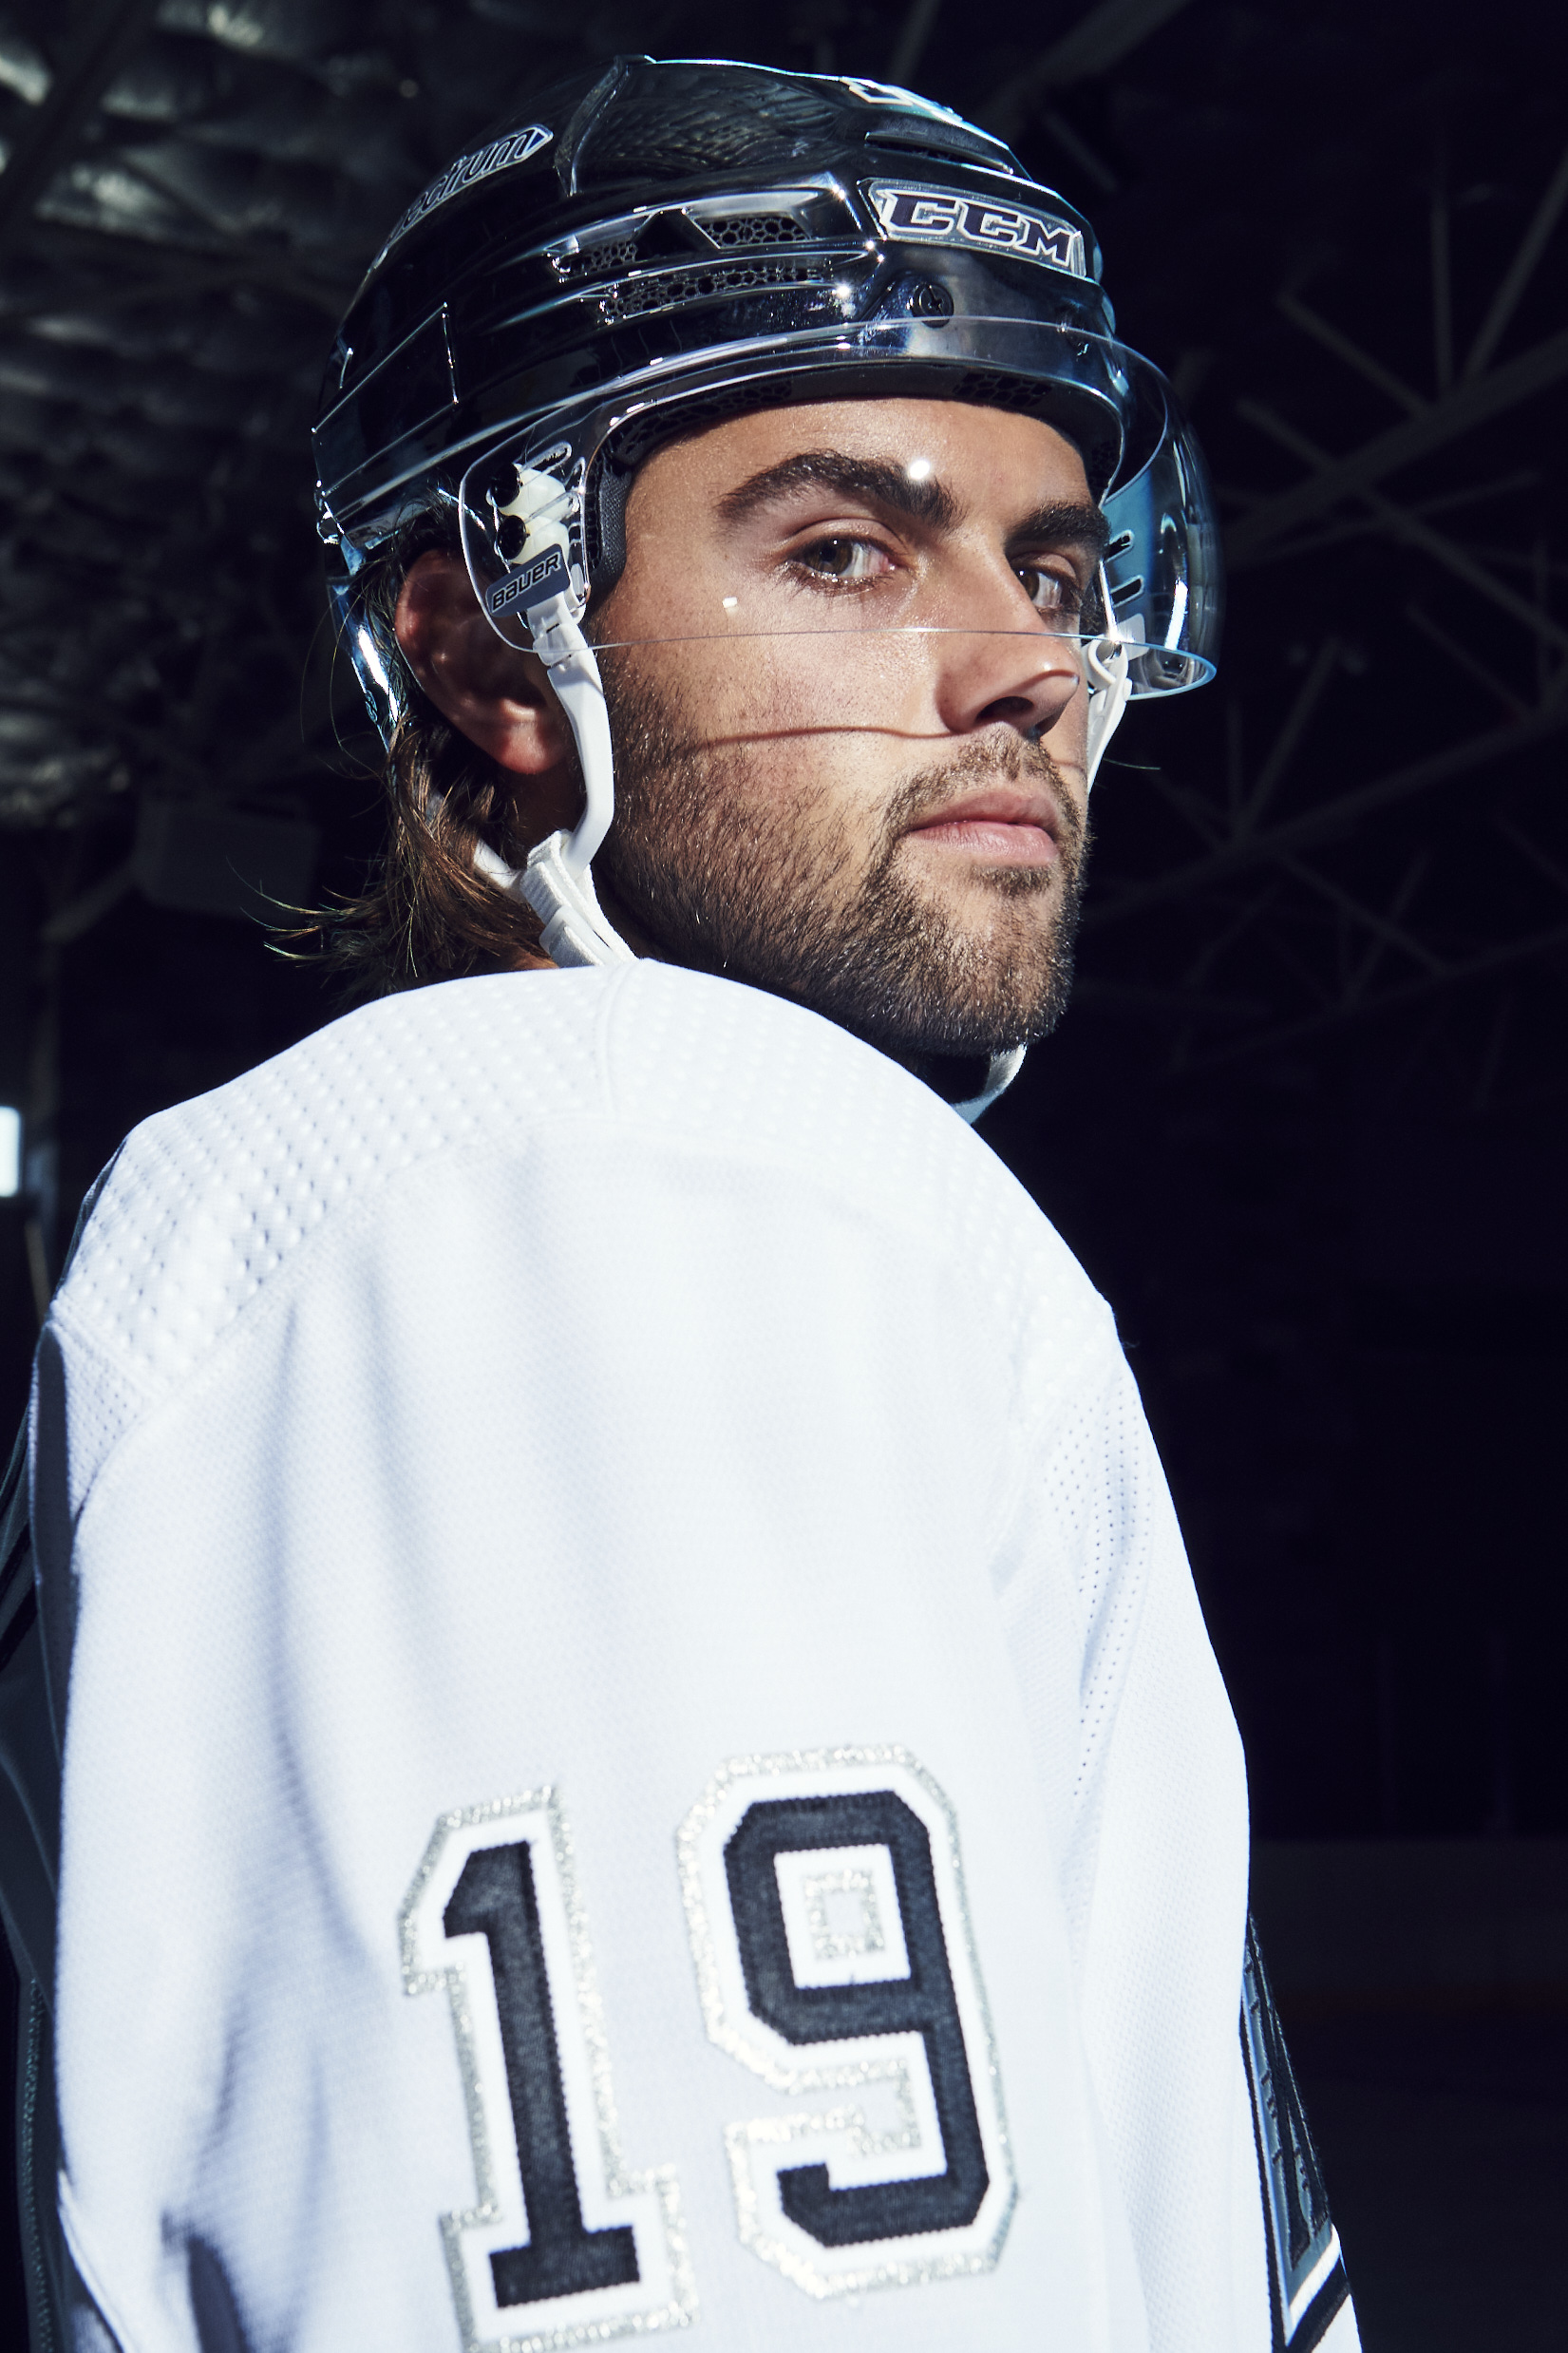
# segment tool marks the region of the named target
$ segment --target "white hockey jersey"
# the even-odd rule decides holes
[[[1265,2353],[1283,2342],[1354,2346],[1354,2325],[1265,1999],[1243,1968],[1248,1837],[1242,1759],[1152,1443],[1107,1309],[1029,1197],[934,1093],[824,1019],[736,984],[651,964],[456,982],[382,1002],[132,1135],[95,1207],[45,1332],[33,1411],[32,1508],[45,1652],[66,1708],[54,2019],[61,2227],[96,2329],[128,2353],[528,2351],[681,2328],[702,2353]]]

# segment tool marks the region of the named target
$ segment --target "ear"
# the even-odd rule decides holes
[[[575,781],[575,744],[538,657],[508,647],[491,627],[481,609],[461,556],[432,549],[418,557],[403,580],[395,614],[395,633],[400,647],[422,689],[442,714],[501,768],[517,775],[542,779],[556,771]]]

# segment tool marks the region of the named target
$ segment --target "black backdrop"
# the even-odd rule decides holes
[[[1176,377],[1209,448],[1232,541],[1232,608],[1221,681],[1174,710],[1133,713],[1096,794],[1098,841],[1075,1007],[988,1129],[1115,1303],[1157,1428],[1250,1753],[1259,1826],[1272,1831],[1568,1828],[1568,1781],[1547,1727],[1563,1604],[1552,1436],[1562,1421],[1568,1255],[1561,1220],[1568,839],[1560,784],[1568,681],[1561,465],[1567,119],[1559,28],[1525,0],[1487,12],[1331,0],[1310,11],[1169,0],[964,13],[803,0],[749,55],[802,66],[908,74],[935,95],[996,123],[1098,223],[1124,332]],[[515,0],[390,0],[356,10],[251,0],[236,13],[171,0],[157,10],[21,11],[0,42],[0,111],[22,163],[95,29],[119,27],[120,60],[7,217],[0,173],[0,1098],[26,1105],[36,1192],[0,1208],[0,1409],[19,1411],[35,1319],[22,1228],[29,1209],[54,1263],[89,1179],[134,1120],[274,1053],[332,1011],[315,978],[271,955],[257,914],[202,912],[202,885],[148,868],[146,809],[316,827],[315,898],[352,882],[377,835],[363,734],[324,645],[304,433],[332,309],[406,191],[494,112],[498,95],[621,46],[712,55],[737,36],[704,6],[597,10],[566,31]],[[1411,425],[1426,443],[1355,471],[1360,459]],[[28,42],[56,87],[25,96]],[[125,174],[163,196],[126,213]]]
[[[1221,680],[1177,711],[1132,716],[1096,793],[1097,844],[1074,1008],[986,1129],[1114,1301],[1176,1492],[1203,1603],[1247,1742],[1257,1828],[1276,1835],[1568,1831],[1558,1690],[1566,1631],[1559,1483],[1568,1377],[1568,1254],[1563,1217],[1568,533],[1561,492],[1568,121],[1560,20],[1536,4],[1248,6],[1230,0],[1048,0],[1044,9],[788,0],[745,49],[765,62],[902,77],[995,125],[1097,222],[1124,333],[1174,375],[1210,452],[1230,536],[1234,589]],[[248,0],[50,9],[31,0],[0,21],[0,1096],[28,1112],[29,1192],[0,1206],[0,1413],[20,1412],[36,1319],[25,1226],[54,1268],[84,1187],[133,1122],[286,1046],[333,1011],[316,977],[272,956],[255,911],[213,912],[224,890],[149,864],[147,809],[317,829],[312,896],[350,886],[376,840],[375,788],[323,644],[304,435],[331,317],[388,219],[515,93],[616,47],[732,54],[741,30],[710,4],[586,7],[566,26],[528,0]]]

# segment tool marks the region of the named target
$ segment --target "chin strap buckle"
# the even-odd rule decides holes
[[[1089,680],[1086,761],[1086,790],[1092,787],[1101,761],[1126,710],[1132,690],[1129,641],[1120,634],[1103,636],[1086,648],[1085,659]]]
[[[530,854],[523,874],[517,878],[518,893],[542,920],[541,950],[557,966],[601,966],[633,960],[632,950],[609,923],[599,906],[589,867],[574,872],[565,856],[573,837],[563,829],[547,836]]]

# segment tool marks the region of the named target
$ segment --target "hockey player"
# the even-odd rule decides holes
[[[537,2352],[682,2327],[721,2353],[1253,2353],[1356,2344],[1343,2269],[1247,1926],[1243,1768],[1162,1476],[1108,1312],[1044,1220],[968,1129],[1064,1005],[1092,775],[1127,697],[1196,685],[1212,671],[1219,593],[1201,465],[1160,377],[1116,341],[1088,227],[989,136],[880,85],[633,59],[561,89],[441,177],[397,226],[344,323],[316,443],[339,621],[387,743],[392,846],[335,946],[388,993],[259,1071],[137,1131],[95,1193],[39,1350],[28,1490],[13,1473],[3,1564],[8,1929],[26,1983],[25,2217],[38,2346]]]

